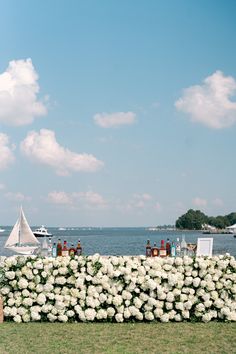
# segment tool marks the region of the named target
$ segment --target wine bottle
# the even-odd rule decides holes
[[[177,238],[176,245],[176,256],[178,256],[178,258],[181,254],[181,247],[180,243],[179,238]]]
[[[52,257],[55,257],[53,258],[57,257],[57,247],[56,242],[53,243],[52,252]]]
[[[57,248],[57,256],[62,256],[62,246],[61,241],[62,240],[58,239]]]
[[[166,247],[166,252],[167,256],[170,256],[171,254],[171,244],[169,238],[167,238]]]
[[[76,250],[74,246],[74,245],[73,243],[69,249],[69,256],[75,256],[76,252]]]
[[[176,257],[176,247],[174,242],[172,242],[171,249],[171,255],[172,257]]]

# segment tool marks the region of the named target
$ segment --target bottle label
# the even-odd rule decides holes
[[[68,250],[62,250],[62,256],[66,257],[67,255],[68,257]]]
[[[159,256],[164,257],[167,255],[166,250],[167,249],[160,249],[159,252]]]

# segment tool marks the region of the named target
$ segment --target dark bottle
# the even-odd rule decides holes
[[[76,255],[79,256],[82,254],[82,249],[80,240],[79,238],[76,250]]]
[[[73,243],[69,249],[69,256],[75,256],[76,252],[76,250],[74,246],[74,245]]]
[[[154,242],[154,245],[151,249],[151,253],[152,257],[155,257],[159,255],[159,251],[156,245],[156,242]]]
[[[151,247],[150,240],[147,240],[146,249],[146,257],[151,257],[152,253],[151,251]]]
[[[159,256],[162,257],[166,257],[167,253],[166,251],[165,244],[164,240],[161,240],[161,246],[159,252]]]
[[[62,256],[62,246],[61,241],[62,240],[58,239],[57,248],[57,256]]]
[[[169,256],[171,255],[171,244],[169,238],[167,238],[166,247],[166,255]]]

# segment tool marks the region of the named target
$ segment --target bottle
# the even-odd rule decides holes
[[[151,257],[152,253],[151,250],[151,246],[149,238],[147,241],[146,248],[146,257]]]
[[[183,256],[186,255],[187,255],[187,244],[185,240],[185,236],[183,233],[181,243],[181,252]]]
[[[76,250],[76,255],[79,256],[82,254],[82,249],[80,240],[79,238]]]
[[[69,249],[69,256],[75,256],[76,252],[76,250],[74,246],[74,245],[73,243]]]
[[[57,256],[62,256],[62,246],[61,241],[62,240],[58,239],[57,248]]]
[[[44,236],[43,242],[42,245],[42,256],[46,256],[44,257],[48,256],[48,245],[46,237]]]
[[[176,247],[174,242],[172,242],[171,249],[171,255],[172,257],[176,257]]]
[[[169,238],[167,238],[166,247],[166,252],[167,256],[170,256],[171,254],[171,244]]]
[[[67,242],[65,239],[64,242],[62,250],[62,256],[65,257],[69,255],[69,252],[67,246]]]
[[[55,257],[53,258],[57,257],[57,247],[56,242],[53,243],[52,252],[52,257]]]
[[[151,249],[151,253],[152,257],[154,257],[158,256],[159,252],[159,251],[156,245],[156,242],[154,242],[154,245]]]
[[[48,244],[48,256],[51,257],[52,257],[52,241],[51,237],[49,237]]]
[[[165,247],[164,240],[161,240],[161,246],[159,252],[159,256],[162,257],[166,257],[167,256],[167,252]]]
[[[176,255],[178,258],[181,254],[181,247],[180,243],[179,238],[177,238],[176,245]]]

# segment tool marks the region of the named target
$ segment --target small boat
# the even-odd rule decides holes
[[[33,234],[37,237],[51,237],[52,235],[52,234],[48,232],[48,231],[44,226],[43,224],[41,227],[33,231]]]
[[[58,227],[60,228],[57,230],[62,231],[66,231],[66,228],[62,227]]]
[[[29,255],[33,254],[36,249],[40,247],[40,243],[36,238],[33,233],[27,221],[23,211],[22,206],[20,210],[20,215],[13,228],[5,244],[5,248],[9,249],[17,253],[25,255]]]
[[[5,230],[1,228],[0,229],[0,233],[4,232]]]

